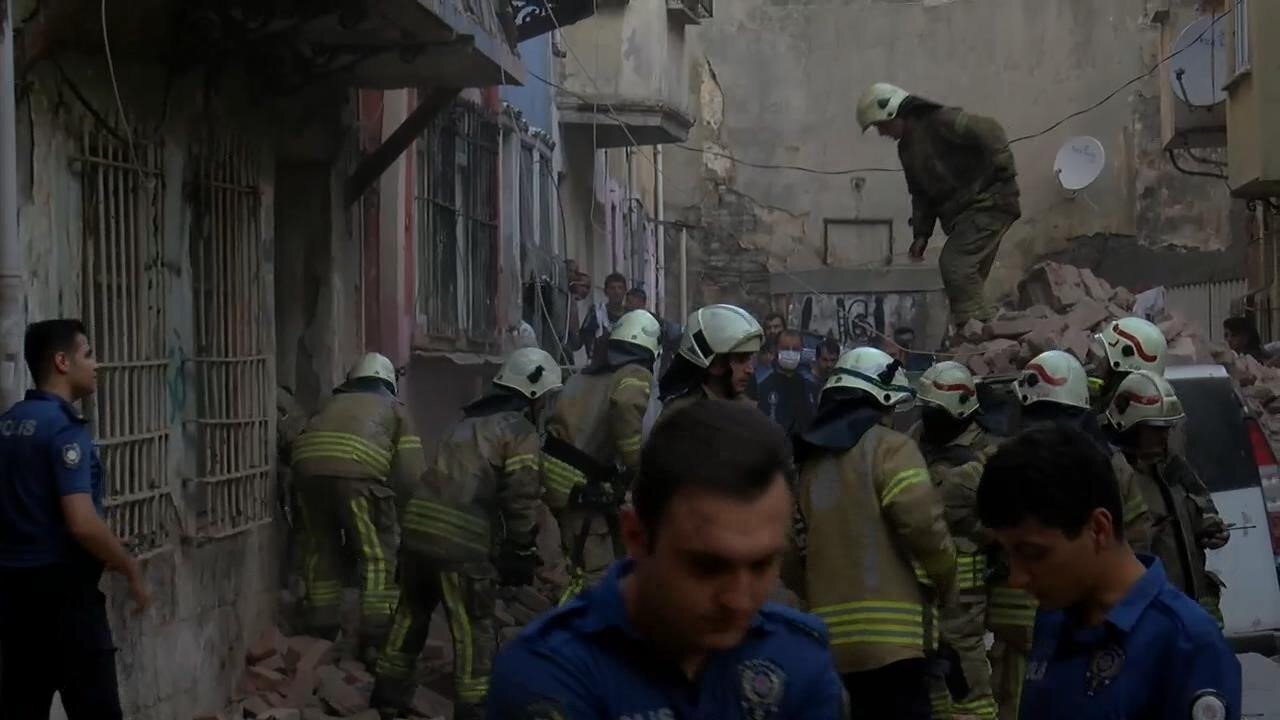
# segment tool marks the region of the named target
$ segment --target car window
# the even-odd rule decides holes
[[[1212,493],[1259,486],[1259,476],[1246,430],[1244,413],[1230,380],[1225,378],[1191,378],[1171,380],[1187,416],[1181,429],[1185,439],[1186,458]]]

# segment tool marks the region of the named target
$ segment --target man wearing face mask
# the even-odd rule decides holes
[[[798,331],[784,330],[778,336],[773,372],[759,385],[757,402],[760,409],[789,434],[800,432],[807,428],[816,409],[820,388],[799,371],[803,350],[803,337]]]
[[[706,398],[725,399],[755,405],[746,394],[753,370],[754,355],[761,349],[764,333],[758,322],[743,309],[732,305],[717,304],[704,307],[691,314],[687,320],[677,356],[661,380],[660,391],[665,406],[660,421],[680,408]]]
[[[957,546],[957,602],[940,608],[942,640],[955,651],[964,687],[949,690],[945,683],[934,682],[934,718],[976,718],[992,720],[997,716],[991,685],[991,670],[985,646],[987,598],[987,534],[977,517],[976,493],[985,463],[997,447],[974,420],[979,408],[975,378],[963,364],[947,361],[930,367],[917,382],[917,400],[921,407],[920,446],[929,467],[930,478],[944,502],[946,522]]]

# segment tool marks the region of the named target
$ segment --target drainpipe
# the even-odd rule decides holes
[[[10,0],[0,0],[0,113],[0,407],[6,408],[17,400],[22,385],[21,364],[23,338],[25,323],[25,291],[24,258],[18,235],[16,122],[14,41]]]
[[[680,231],[680,242],[679,246],[680,264],[680,294],[681,321],[682,323],[689,313],[688,308],[687,255],[687,242],[688,228],[681,224]]]
[[[665,221],[665,190],[663,170],[663,148],[659,145],[654,145],[655,201],[655,214],[656,218],[655,229],[655,261],[653,293],[654,297],[652,309],[665,315],[664,299],[665,236],[666,230]]]

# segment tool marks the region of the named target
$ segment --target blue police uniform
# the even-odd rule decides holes
[[[844,691],[830,655],[826,630],[818,619],[777,605],[766,604],[757,615],[740,646],[711,655],[697,681],[690,681],[681,669],[654,655],[652,647],[628,621],[619,582],[630,570],[630,560],[616,562],[602,582],[564,606],[534,621],[500,653],[491,678],[487,717],[493,720],[833,720],[843,717]]]
[[[1239,720],[1241,713],[1242,669],[1215,622],[1199,604],[1171,585],[1159,560],[1140,555],[1148,570],[1134,587],[1107,615],[1102,625],[1083,627],[1073,623],[1066,611],[1041,612],[1037,618],[1032,649],[1029,654],[1020,717],[1042,720],[1110,720],[1114,718],[1142,718],[1152,720]]]
[[[101,467],[87,422],[72,405],[55,394],[34,390],[0,417],[0,653],[0,718],[47,718],[54,693],[59,693],[69,718],[121,718],[111,636],[103,594],[97,589],[103,566],[75,541],[65,522],[60,503],[63,496],[87,493],[102,514],[104,490]]]

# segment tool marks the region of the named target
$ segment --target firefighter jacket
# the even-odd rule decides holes
[[[1141,553],[1150,553],[1152,548],[1153,532],[1153,517],[1135,473],[1122,452],[1114,450],[1111,455],[1111,463],[1115,473],[1121,497],[1124,519],[1125,537],[1134,550]]]
[[[930,237],[938,220],[946,234],[951,234],[958,218],[966,212],[998,211],[1016,218],[1020,216],[1020,204],[1014,159],[1004,129],[993,119],[968,113],[958,108],[933,107],[917,111],[910,131],[898,144],[898,151],[912,199],[912,224],[914,237]]]
[[[957,589],[962,592],[986,587],[987,557],[990,543],[978,517],[976,494],[986,462],[995,452],[997,447],[977,424],[973,423],[950,442],[942,445],[933,445],[922,441],[920,447],[927,462],[930,477],[943,503],[946,522],[957,549]]]
[[[950,601],[955,583],[956,549],[944,520],[943,506],[931,482],[923,455],[909,437],[883,425],[884,415],[877,407],[843,411],[836,407],[825,410],[800,440],[800,502],[808,533],[803,591],[811,612],[827,623],[838,670],[842,673],[869,671],[903,659],[920,658],[936,646],[938,631],[937,604]]]
[[[424,474],[402,510],[402,547],[413,554],[442,562],[464,564],[495,559],[503,545],[529,550],[535,548],[537,504],[541,495],[540,440],[536,427],[523,413],[528,401],[502,392],[482,399],[464,409],[464,418],[450,428],[442,438],[434,461]]]
[[[617,477],[620,468],[624,486],[638,467],[643,441],[643,419],[648,408],[653,379],[651,369],[633,362],[600,372],[586,372],[575,375],[563,386],[547,425],[548,436],[545,461],[546,503],[554,512],[566,508],[575,490],[590,481],[611,482]]]
[[[1206,496],[1208,492],[1191,467],[1181,456],[1172,455],[1154,463],[1132,461],[1134,476],[1151,512],[1154,527],[1149,550],[1163,562],[1170,583],[1193,599],[1202,600],[1218,590],[1207,586],[1210,581],[1205,569],[1206,555],[1200,540],[1201,535],[1221,530],[1221,521],[1209,500],[1210,511],[1206,517],[1204,502],[1197,496],[1202,490]]]
[[[343,385],[309,421],[292,446],[292,470],[303,477],[333,477],[375,481],[390,486],[401,499],[411,495],[425,465],[422,442],[414,430],[407,408],[392,393],[357,382]]]
[[[723,398],[708,386],[704,384],[700,384],[689,391],[671,398],[664,403],[659,421],[680,409],[688,406],[698,401],[706,399],[726,399],[732,402],[739,402],[756,408],[758,404],[744,393],[731,398]]]

